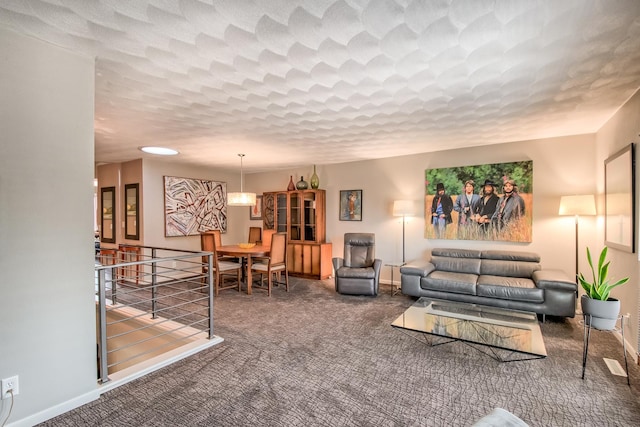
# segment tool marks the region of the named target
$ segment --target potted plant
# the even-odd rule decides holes
[[[608,277],[610,262],[606,262],[608,248],[605,246],[601,251],[598,262],[597,271],[594,267],[590,251],[587,246],[587,257],[593,278],[593,282],[588,282],[584,277],[582,273],[579,274],[578,279],[586,294],[581,297],[582,312],[586,315],[584,320],[587,322],[591,321],[591,326],[598,329],[605,330],[610,330],[615,328],[620,309],[620,301],[609,296],[612,289],[628,282],[629,278],[623,278],[613,283],[609,283]]]

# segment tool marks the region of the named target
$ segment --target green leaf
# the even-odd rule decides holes
[[[612,289],[628,282],[629,278],[624,278],[619,280],[613,284],[610,284],[607,279],[610,267],[610,263],[605,260],[609,249],[605,246],[601,252],[598,260],[597,275],[594,268],[590,251],[587,246],[587,257],[589,265],[591,269],[593,281],[588,283],[581,272],[577,278],[580,284],[590,298],[601,300],[607,300]]]

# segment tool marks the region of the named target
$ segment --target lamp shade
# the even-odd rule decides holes
[[[242,160],[245,155],[243,154],[237,154],[240,158],[241,164],[240,192],[230,192],[227,194],[228,206],[255,206],[256,202],[256,194],[249,192],[243,192],[243,164]]]
[[[595,199],[594,195],[572,195],[570,196],[562,196],[560,202],[559,215],[596,215]]]
[[[228,200],[228,205],[233,206],[254,206],[256,203],[256,193],[242,192],[230,192],[227,194]]]
[[[415,208],[413,200],[395,200],[393,206],[393,216],[411,216],[415,215]]]

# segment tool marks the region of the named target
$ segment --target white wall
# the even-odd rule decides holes
[[[621,303],[621,313],[630,313],[629,329],[625,331],[628,339],[634,349],[639,350],[640,294],[640,268],[638,247],[640,226],[638,222],[638,204],[640,200],[638,193],[640,189],[640,170],[637,166],[640,146],[636,146],[636,253],[630,253],[611,248],[608,252],[608,258],[611,262],[610,271],[610,277],[615,280],[624,277],[630,277],[629,283],[617,288],[612,292],[612,296],[619,299]],[[598,193],[604,196],[604,162],[607,158],[632,142],[638,143],[640,134],[640,90],[597,132],[596,138],[598,149]],[[604,244],[604,234],[602,233],[596,247],[601,248]],[[604,213],[604,206],[603,197],[601,197],[600,208]]]
[[[0,379],[18,374],[20,394],[16,397],[9,425],[31,425],[97,397],[96,386],[96,361],[93,254],[93,163],[94,59],[74,54],[0,28],[0,130],[0,320]],[[9,410],[10,399],[0,401],[0,419],[4,420]]]
[[[317,167],[321,188],[327,190],[327,240],[333,242],[333,255],[338,256],[343,253],[343,236],[345,232],[376,232],[376,254],[386,262],[402,259],[402,225],[399,219],[392,216],[392,204],[395,199],[414,199],[420,213],[406,225],[406,260],[427,256],[432,247],[500,248],[538,252],[545,267],[562,269],[572,277],[575,273],[575,227],[573,217],[558,217],[559,200],[562,195],[575,194],[595,194],[596,182],[593,172],[595,165],[595,135],[581,135],[540,140],[508,143],[491,146],[446,151]],[[431,240],[424,238],[424,175],[426,169],[518,161],[532,159],[534,168],[533,239],[531,244],[481,241]],[[285,190],[292,174],[297,181],[302,174],[307,181],[314,168],[310,165],[305,169],[247,175],[246,188],[259,194],[266,191]],[[339,190],[363,189],[363,221],[338,221]],[[591,244],[596,238],[596,217],[581,218],[580,245]],[[389,279],[390,271],[386,267],[382,274],[383,281]]]

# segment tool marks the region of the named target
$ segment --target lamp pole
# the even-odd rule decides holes
[[[577,213],[575,216],[575,276],[574,278],[576,282],[577,285],[578,283],[578,252],[579,248],[578,244],[579,222],[579,216]]]
[[[404,265],[405,261],[405,215],[403,215],[402,218],[403,227],[402,228],[403,241],[402,244],[402,262]]]

